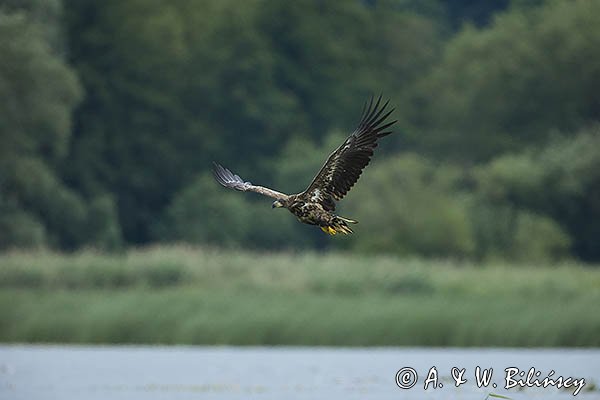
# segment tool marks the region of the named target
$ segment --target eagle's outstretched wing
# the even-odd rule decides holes
[[[378,99],[373,105],[373,98],[364,105],[362,115],[357,129],[347,138],[345,142],[332,153],[306,190],[300,195],[308,197],[312,201],[321,203],[325,209],[331,211],[335,210],[335,201],[341,200],[357,181],[363,170],[369,163],[377,144],[377,140],[391,133],[385,130],[398,121],[386,122],[386,120],[395,109],[385,112],[389,100],[380,107],[381,95]]]
[[[280,200],[289,197],[287,195],[265,187],[253,185],[249,182],[245,182],[241,177],[233,173],[228,169],[216,163],[214,163],[213,173],[216,180],[225,187],[241,191],[249,191],[257,193]]]

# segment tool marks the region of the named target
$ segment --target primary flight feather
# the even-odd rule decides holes
[[[241,177],[220,165],[215,163],[213,172],[217,181],[225,187],[241,191],[252,191],[275,199],[272,208],[284,207],[294,214],[301,222],[318,226],[326,233],[333,235],[339,233],[348,234],[353,232],[349,225],[358,222],[353,220],[339,216],[335,214],[335,201],[339,201],[344,197],[357,181],[363,170],[369,163],[380,138],[388,135],[392,132],[387,129],[397,121],[386,121],[394,109],[386,111],[389,101],[381,105],[381,95],[375,103],[372,97],[369,102],[365,103],[360,121],[356,129],[328,158],[307,189],[301,193],[289,195],[244,181]]]

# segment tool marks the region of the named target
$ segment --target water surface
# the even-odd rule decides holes
[[[501,394],[516,399],[536,398],[572,399],[575,386],[568,389],[545,388],[505,389],[505,368],[514,367],[526,372],[532,367],[540,372],[539,381],[555,370],[554,379],[560,376],[586,379],[586,385],[576,399],[600,399],[600,349],[490,349],[388,348],[190,347],[70,346],[0,345],[0,399],[28,400],[47,399],[75,400],[96,399],[288,399],[469,399],[484,400],[489,393]],[[401,389],[395,384],[396,372],[405,367],[413,368],[418,376],[417,383],[410,389]],[[494,371],[488,387],[478,388],[474,376],[476,365]],[[464,378],[468,381],[456,389],[451,374],[452,367],[465,368]],[[433,390],[433,383],[424,391],[424,381],[434,365],[438,374],[438,388]]]

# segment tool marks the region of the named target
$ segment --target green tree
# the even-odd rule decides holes
[[[40,25],[35,17],[39,6],[43,11],[47,5],[33,1],[25,3],[26,10],[0,11],[0,116],[0,220],[0,247],[52,245],[63,248],[74,248],[89,242],[88,218],[92,216],[89,212],[85,199],[64,184],[56,172],[56,166],[67,152],[71,126],[71,113],[81,96],[81,89],[74,73],[64,62],[57,52],[58,46],[50,41],[57,40],[58,36],[46,37],[49,31],[59,31],[50,29],[50,24]]]
[[[39,179],[56,183],[56,178],[50,170],[52,165],[65,151],[70,129],[70,112],[80,96],[80,89],[74,75],[52,51],[42,34],[43,30],[29,20],[24,12],[4,12],[0,10],[0,116],[0,204],[0,215],[2,234],[0,247],[44,244],[47,238],[45,223],[47,219],[48,203],[60,200],[61,195],[52,190],[45,192],[47,198],[37,197],[32,192],[36,190],[35,184],[28,184]],[[48,202],[40,207],[37,201]]]
[[[342,213],[359,220],[358,231],[352,238],[352,247],[360,251],[394,253],[404,255],[408,254],[438,257],[468,257],[474,253],[474,245],[465,196],[458,190],[462,177],[461,171],[448,165],[440,166],[415,154],[409,154],[379,161],[363,174],[360,184],[352,190],[351,199],[347,200]]]
[[[70,59],[77,71],[86,90],[86,98],[76,112],[74,135],[69,156],[63,164],[63,173],[74,187],[89,197],[103,196],[107,192],[113,194],[118,205],[118,214],[125,239],[131,242],[141,242],[149,239],[148,225],[155,219],[187,171],[181,160],[189,160],[184,155],[199,147],[193,137],[186,137],[177,90],[184,84],[181,63],[186,56],[185,34],[180,15],[175,6],[157,1],[72,1],[66,1],[66,14]]]
[[[420,89],[426,93],[423,114],[415,117],[422,128],[422,145],[440,156],[472,161],[487,159],[504,151],[515,151],[523,146],[544,142],[555,128],[569,133],[588,123],[600,119],[600,106],[596,88],[600,87],[600,54],[597,50],[600,46],[600,3],[592,1],[550,1],[537,8],[516,8],[497,17],[492,27],[481,29],[468,27],[447,44],[442,61],[421,84]]]
[[[357,231],[349,240],[349,247],[359,251],[379,252],[437,257],[516,260],[521,261],[554,261],[568,257],[571,246],[571,232],[563,226],[559,216],[549,214],[539,205],[529,207],[513,202],[509,195],[494,195],[496,190],[506,194],[511,185],[499,182],[499,178],[494,178],[497,164],[484,165],[477,169],[473,180],[471,171],[446,163],[434,162],[413,154],[407,154],[376,162],[374,166],[365,172],[365,176],[345,201],[340,213],[360,221]],[[524,168],[522,164],[502,164],[516,174],[511,177],[531,176],[523,186],[534,191],[538,184],[532,185],[530,181],[537,179],[535,172]]]
[[[597,223],[600,217],[600,139],[600,128],[594,126],[582,130],[573,137],[563,137],[540,149],[505,155],[496,158],[477,172],[480,191],[493,203],[501,203],[540,214],[551,218],[560,225],[560,229],[567,232],[573,241],[573,253],[585,261],[594,261],[600,259],[600,247],[597,240],[600,235],[600,228]]]

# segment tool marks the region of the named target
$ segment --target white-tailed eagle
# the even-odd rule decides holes
[[[225,187],[241,191],[252,191],[275,199],[272,205],[273,208],[285,207],[298,218],[300,222],[318,226],[326,233],[333,235],[337,233],[348,234],[353,232],[348,224],[354,224],[358,222],[335,214],[335,202],[341,200],[358,180],[364,168],[368,165],[376,147],[378,140],[392,132],[387,129],[397,121],[386,122],[386,120],[394,110],[386,111],[389,101],[381,105],[381,95],[374,104],[373,97],[369,102],[365,103],[360,121],[356,130],[332,153],[307,189],[301,193],[289,195],[264,187],[247,182],[229,170],[215,163],[213,172],[217,181]]]

